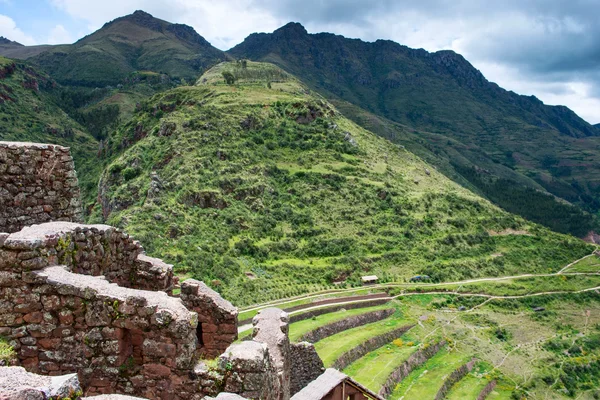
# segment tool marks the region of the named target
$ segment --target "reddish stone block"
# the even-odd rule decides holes
[[[38,348],[35,346],[22,346],[19,353],[19,357],[22,358],[28,358],[37,357],[38,353]]]
[[[161,378],[165,378],[171,376],[171,369],[163,365],[159,364],[147,364],[143,366],[144,375],[151,379]]]
[[[203,323],[202,326],[202,332],[205,333],[214,333],[218,332],[219,328],[218,326],[210,323]]]
[[[27,314],[23,315],[23,320],[28,323],[36,324],[41,322],[43,318],[43,314],[41,312],[37,311]]]
[[[53,337],[65,337],[70,336],[74,334],[74,332],[73,328],[69,327],[59,327],[55,329],[54,329],[52,333]]]
[[[73,313],[67,310],[66,310],[59,312],[59,321],[61,325],[72,325],[74,321],[74,318]]]
[[[37,367],[39,363],[39,359],[36,357],[32,357],[30,358],[26,358],[21,360],[21,366],[22,366],[29,371],[32,371],[37,370]]]
[[[57,338],[42,338],[37,341],[37,345],[46,350],[51,350],[56,349],[60,346],[61,340]]]

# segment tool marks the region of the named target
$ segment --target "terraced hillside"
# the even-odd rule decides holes
[[[453,182],[409,152],[364,130],[344,117],[335,108],[290,75],[267,63],[223,63],[207,72],[195,86],[181,87],[159,94],[142,104],[131,120],[108,139],[106,151],[111,161],[100,182],[100,202],[94,210],[93,218],[121,226],[142,240],[149,252],[175,264],[181,275],[202,278],[240,306],[330,288],[356,286],[362,274],[377,274],[385,282],[402,282],[419,273],[438,281],[558,270],[561,265],[591,252],[586,244],[579,240],[554,233],[501,210]],[[234,83],[226,84],[223,73]]]
[[[499,292],[486,286],[496,281],[487,281],[478,287],[469,287],[469,281],[455,286],[466,286],[463,292],[448,294],[436,292],[441,285],[423,283],[385,284],[365,290],[373,292],[385,290],[395,298],[383,305],[334,311],[311,317],[309,313],[293,313],[289,336],[296,342],[310,331],[323,330],[341,320],[360,321],[360,317],[382,309],[396,309],[393,314],[381,320],[366,324],[347,325],[347,329],[316,342],[315,346],[326,366],[335,366],[350,352],[360,348],[364,355],[345,367],[344,372],[387,399],[566,399],[570,398],[593,399],[599,395],[600,370],[598,366],[600,329],[600,282],[593,280],[600,271],[599,256],[593,255],[566,266],[553,276],[540,275],[534,284],[527,275],[510,278],[510,285],[529,289],[516,296],[510,291]],[[349,306],[357,292],[338,292],[280,302],[278,306],[284,308],[304,302],[308,305],[335,298]],[[373,343],[373,338],[391,331],[402,324],[411,328],[390,338],[386,343]],[[565,282],[576,281],[572,287],[554,282],[554,276]],[[578,277],[592,278],[591,282],[577,282]]]

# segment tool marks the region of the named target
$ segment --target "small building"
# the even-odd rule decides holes
[[[384,399],[343,373],[333,368],[329,368],[322,374],[299,392],[294,395],[290,400],[384,400]]]
[[[375,275],[370,275],[368,276],[362,276],[362,281],[363,285],[367,285],[374,284],[378,282],[378,277]]]

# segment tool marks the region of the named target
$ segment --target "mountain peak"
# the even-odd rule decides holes
[[[291,34],[300,36],[307,35],[308,33],[304,26],[301,24],[297,22],[290,22],[275,31],[274,32],[274,33],[278,33]]]
[[[125,21],[131,22],[143,27],[153,30],[157,31],[161,31],[163,27],[164,22],[150,14],[142,10],[137,10],[133,13],[116,19],[112,21],[105,24],[104,27],[107,27],[114,24],[118,22]]]
[[[23,45],[17,42],[11,40],[2,36],[0,36],[0,45],[8,45],[23,46]]]

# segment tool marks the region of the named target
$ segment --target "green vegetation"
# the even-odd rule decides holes
[[[442,349],[422,366],[415,370],[396,387],[390,398],[394,400],[402,398],[407,400],[412,399],[433,399],[447,376],[459,367],[469,361],[470,357],[455,350]]]
[[[61,110],[55,101],[57,90],[55,83],[46,75],[36,70],[26,63],[15,61],[0,57],[0,140],[7,141],[22,141],[59,144],[70,147],[78,174],[83,200],[86,205],[96,200],[97,180],[103,166],[97,162],[98,143],[96,139],[89,134],[87,130]]]
[[[110,162],[100,181],[101,202],[93,211],[92,220],[104,220],[121,227],[143,242],[148,252],[176,265],[178,272],[204,280],[240,306],[327,289],[360,285],[360,275],[376,273],[383,282],[404,281],[416,274],[428,274],[436,281],[548,271],[591,252],[591,248],[578,240],[553,233],[500,210],[437,173],[412,154],[364,130],[341,116],[333,107],[272,65],[248,62],[245,69],[234,63],[222,63],[204,75],[195,87],[181,87],[155,95],[138,109],[130,121],[107,139],[105,152]],[[236,85],[226,85],[221,77],[224,70],[243,71]],[[508,230],[527,231],[528,235],[495,235]],[[148,194],[154,172],[158,191]]]
[[[326,314],[320,316],[316,316],[310,319],[299,321],[290,325],[289,336],[291,341],[298,341],[302,336],[310,331],[322,326],[345,319],[349,317],[364,314],[368,312],[390,308],[390,305],[386,304],[378,306],[358,309],[344,310],[339,311]]]
[[[412,324],[409,320],[402,318],[401,315],[396,315],[384,320],[347,330],[324,339],[316,343],[315,347],[319,355],[322,359],[326,367],[330,367],[341,355],[374,336],[380,335],[398,328]]]
[[[153,17],[143,11],[136,11],[134,14],[119,18],[104,25],[104,27],[71,45],[49,46],[40,52],[28,53],[26,48],[21,50],[22,54],[12,52],[12,57],[24,57],[39,65],[61,83],[75,86],[102,87],[110,85],[124,84],[136,78],[133,74],[154,75],[166,74],[172,78],[194,81],[206,68],[227,58],[224,53],[212,46],[189,26],[169,23]]]
[[[411,334],[409,333],[378,349],[368,354],[356,361],[346,368],[343,372],[352,377],[371,390],[378,392],[387,380],[388,376],[412,354],[418,350],[419,342],[413,339]]]
[[[437,165],[444,174],[476,190],[507,210],[562,232],[566,232],[582,237],[600,225],[591,216],[600,210],[600,193],[597,182],[600,178],[600,130],[584,121],[566,107],[547,106],[533,96],[521,96],[505,90],[490,82],[463,57],[451,51],[428,52],[409,48],[390,41],[380,40],[372,43],[326,34],[311,35],[299,24],[291,23],[270,34],[254,34],[228,52],[235,57],[275,63],[327,97],[347,116],[368,129],[406,147],[431,163]],[[563,200],[574,203],[579,208],[566,205]],[[562,200],[556,201],[548,192]]]
[[[573,273],[596,273],[600,272],[600,257],[595,255],[591,256],[583,259],[570,267],[564,272]]]
[[[13,348],[4,337],[0,337],[0,365],[9,365],[11,361],[12,361],[16,358],[16,354]]]
[[[477,362],[471,372],[457,383],[452,388],[446,397],[446,399],[451,400],[476,399],[481,391],[492,379],[490,375],[492,368],[489,364],[482,362]]]

